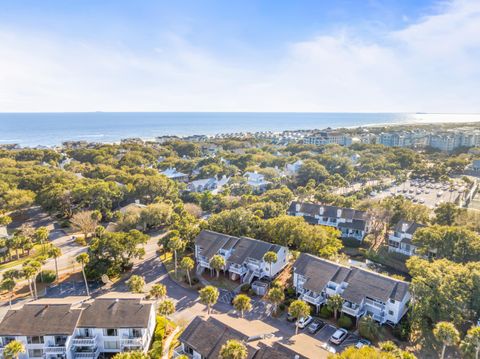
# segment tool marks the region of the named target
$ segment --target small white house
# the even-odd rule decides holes
[[[256,171],[253,172],[247,172],[243,175],[245,176],[247,180],[247,184],[252,187],[255,192],[262,192],[266,190],[268,186],[272,183],[266,180],[264,175],[259,173]]]
[[[328,297],[337,294],[341,296],[344,300],[342,312],[357,319],[363,316],[368,315],[381,324],[388,323],[397,324],[408,310],[408,304],[410,299],[409,286],[407,282],[402,281],[367,270],[355,267],[348,267],[308,254],[302,253],[294,265],[293,285],[301,299],[313,305],[318,309],[327,302]]]
[[[286,174],[290,176],[294,176],[298,174],[298,172],[302,166],[303,165],[303,161],[301,160],[297,160],[297,161],[291,164],[286,164],[285,169]]]
[[[206,269],[211,269],[210,262],[213,256],[218,255],[222,256],[225,260],[226,264],[225,271],[229,273],[231,279],[234,280],[240,279],[242,283],[251,283],[254,279],[271,278],[275,277],[288,263],[288,249],[285,247],[246,237],[235,237],[207,230],[203,230],[195,240],[195,255],[197,263],[197,271],[201,273]],[[278,260],[274,263],[267,263],[263,258],[267,252],[275,252]]]
[[[191,192],[199,192],[199,193],[207,191],[211,191],[212,193],[216,193],[220,192],[225,185],[229,182],[230,178],[224,175],[219,179],[215,177],[205,179],[201,179],[190,182],[187,186],[187,190]]]
[[[184,182],[188,181],[188,175],[184,173],[180,172],[177,171],[176,168],[174,168],[170,167],[160,173],[162,174],[169,178],[175,181]]]

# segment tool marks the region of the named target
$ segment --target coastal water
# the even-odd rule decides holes
[[[480,115],[418,114],[384,113],[178,113],[150,112],[120,113],[91,112],[93,113],[0,113],[0,144],[16,143],[22,146],[51,146],[58,145],[65,141],[116,142],[123,138],[136,137],[148,139],[164,135],[187,135],[200,134],[211,135],[221,133],[292,130],[301,129],[323,129],[329,127],[334,128],[382,124],[426,122],[480,121]]]

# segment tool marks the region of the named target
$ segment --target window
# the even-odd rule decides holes
[[[120,349],[120,343],[117,341],[104,341],[104,348],[108,350],[111,350]]]
[[[105,329],[104,332],[104,336],[117,336],[117,329]]]
[[[132,329],[132,337],[137,338],[141,338],[142,336],[142,330],[140,329]]]
[[[390,316],[393,316],[394,314],[395,313],[391,310],[389,310],[388,313]]]
[[[29,357],[31,358],[35,357],[35,358],[39,357],[43,357],[43,349],[29,349],[28,352]]]
[[[31,336],[27,337],[27,343],[30,344],[42,344],[44,343],[44,339],[43,336]]]
[[[67,336],[55,336],[55,342],[56,346],[65,346],[67,340]]]
[[[389,300],[391,304],[395,304],[395,300],[393,299],[391,299]]]

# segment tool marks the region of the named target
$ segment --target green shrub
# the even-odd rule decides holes
[[[370,340],[370,341],[374,341],[378,338],[380,326],[374,321],[372,317],[368,316],[365,316],[360,319],[359,320],[358,326],[359,334],[363,337]]]
[[[337,325],[338,323],[338,326],[347,330],[352,328],[353,327],[353,323],[351,318],[345,315],[342,315],[338,320]]]
[[[197,277],[193,277],[192,280],[192,285],[195,285],[199,283],[199,279]]]
[[[343,237],[342,242],[345,247],[355,248],[359,248],[361,246],[362,242],[357,240],[353,238],[344,238]]]
[[[319,312],[319,316],[324,319],[328,319],[332,317],[334,312],[325,305],[323,306],[322,306]]]
[[[296,290],[292,287],[290,287],[285,290],[285,296],[288,298],[296,298]]]
[[[393,329],[392,334],[398,339],[403,341],[407,341],[410,339],[411,329],[411,323],[408,317],[406,315]]]
[[[37,277],[37,281],[49,284],[54,282],[56,278],[56,272],[52,270],[43,270]]]
[[[286,305],[282,303],[281,303],[278,308],[280,312],[281,310],[282,312],[285,311],[286,307]]]
[[[247,293],[250,289],[251,285],[250,287],[250,284],[246,283],[247,284],[243,284],[241,287],[241,291],[244,293]]]

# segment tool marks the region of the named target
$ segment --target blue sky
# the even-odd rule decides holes
[[[250,0],[236,1],[194,0],[187,1],[99,0],[18,0],[14,1],[0,0],[0,111],[343,111],[367,111],[480,112],[478,95],[480,87],[480,2],[476,0],[429,1],[423,0],[354,0],[322,1],[318,0],[272,1]]]

